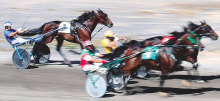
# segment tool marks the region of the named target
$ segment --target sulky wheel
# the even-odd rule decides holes
[[[36,63],[41,63],[42,64],[48,62],[48,61],[50,57],[50,50],[48,46],[47,45],[43,45],[41,46],[37,46],[33,52],[33,57]]]
[[[29,53],[25,50],[21,49],[18,49],[19,54],[20,53],[21,58],[20,60],[17,53],[15,50],[12,56],[12,60],[14,65],[15,65],[17,69],[25,69],[29,66],[30,62],[30,57]]]
[[[92,97],[102,97],[105,93],[107,89],[106,83],[104,79],[102,79],[104,78],[98,75],[93,75],[91,76],[93,79],[94,80],[98,79],[97,80],[95,83],[95,87],[93,84],[89,76],[87,79],[85,85],[86,90],[88,94]]]
[[[147,68],[145,66],[141,66],[136,72],[135,74],[134,72],[134,76],[138,77],[139,78],[145,78],[143,77],[147,76],[148,72]]]
[[[128,78],[127,76],[125,79],[125,83],[126,83],[125,85],[124,82],[123,73],[119,72],[119,69],[110,69],[112,70],[108,71],[107,78],[107,82],[110,87],[116,91],[118,90],[122,90],[127,83],[129,81],[130,77],[130,74]]]

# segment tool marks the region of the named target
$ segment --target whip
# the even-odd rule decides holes
[[[34,10],[27,18],[21,28],[23,29],[23,28],[27,21],[30,17],[35,11],[37,9],[34,9]],[[37,4],[35,8],[37,8],[41,5],[41,1],[38,5]]]

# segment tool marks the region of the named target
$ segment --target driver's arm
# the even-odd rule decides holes
[[[9,36],[14,36],[18,33],[23,33],[24,31],[25,30],[18,31],[17,29],[16,31],[10,34]]]
[[[14,32],[9,35],[10,36],[14,36],[19,32],[17,31]]]

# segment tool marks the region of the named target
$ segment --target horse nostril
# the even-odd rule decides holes
[[[114,23],[110,24],[112,28],[113,24]]]

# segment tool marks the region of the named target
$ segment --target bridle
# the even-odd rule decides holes
[[[103,21],[105,24],[104,23],[105,26],[109,24],[109,22],[108,24],[109,19],[106,19],[102,13],[104,12],[102,11],[98,11],[99,17],[100,15],[99,19],[100,23],[102,23],[101,20],[102,17]],[[101,17],[101,18],[100,19],[100,17]]]
[[[194,45],[199,45],[201,40],[202,36],[210,36],[214,35],[213,31],[212,33],[209,32],[211,31],[207,29],[209,28],[205,26],[208,26],[208,24],[204,24],[206,25],[200,25],[199,27],[192,31],[188,31],[187,33],[189,33],[185,39],[184,35],[182,38],[177,39],[177,42],[175,43],[180,43],[182,41],[187,39],[188,41]],[[201,26],[204,32],[204,34],[196,34],[195,32],[199,30],[201,28]],[[194,40],[196,37],[197,41]]]

